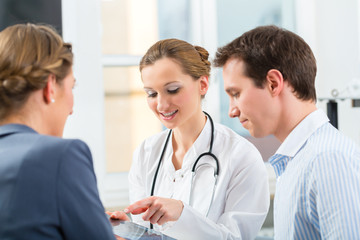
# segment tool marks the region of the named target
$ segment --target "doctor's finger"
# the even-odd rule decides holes
[[[143,212],[147,210],[152,204],[155,199],[154,197],[150,197],[138,201],[130,205],[125,209],[124,208],[125,213],[129,213],[138,214]]]
[[[160,207],[160,206],[156,204],[157,205],[153,205],[149,207],[147,211],[143,214],[142,218],[144,218],[142,219],[146,221],[150,221],[150,220],[154,215],[155,213],[159,211]],[[160,214],[159,212],[158,214]]]
[[[158,219],[157,223],[158,225],[162,225],[169,221],[171,221],[165,216],[167,215],[163,215]]]
[[[130,218],[122,211],[116,211],[114,212],[110,215],[111,220],[112,219],[116,219],[124,221],[130,221]]]
[[[159,220],[163,218],[164,216],[164,212],[160,210],[158,211],[157,211],[150,217],[149,221],[153,224],[159,224]]]
[[[147,207],[143,208],[140,208],[134,209],[131,213],[135,215],[140,214],[144,212],[149,208]]]

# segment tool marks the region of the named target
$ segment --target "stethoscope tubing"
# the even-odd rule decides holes
[[[168,143],[169,139],[171,135],[172,130],[170,129],[166,139],[165,143],[163,147],[162,153],[161,153],[159,161],[154,177],[151,190],[151,195],[149,196],[153,196],[154,195],[154,191],[156,183],[157,177],[161,164],[162,159],[166,149],[166,147]]]
[[[215,182],[210,203],[206,216],[208,216],[209,211],[210,207],[212,204],[214,196],[215,188],[217,184],[217,180],[219,173],[220,170],[219,161],[216,156],[212,153],[213,142],[214,138],[214,124],[212,119],[208,113],[204,112],[204,114],[206,114],[209,119],[211,126],[211,137],[209,151],[204,153],[200,154],[194,163],[192,169],[192,176],[191,183],[189,200],[189,204],[191,203],[192,199],[192,193],[193,180],[194,178],[197,165],[200,159],[205,156],[210,156],[215,160],[216,164],[216,171],[214,171]],[[158,174],[162,161],[163,157],[165,153],[168,142],[172,133],[172,130],[170,129],[164,144],[158,163],[157,168],[154,175],[150,196],[153,196],[154,194],[155,187]],[[150,229],[153,229],[153,224],[150,223]]]
[[[219,175],[219,161],[215,155],[211,152],[207,152],[200,154],[199,157],[198,157],[193,165],[192,170],[193,174],[195,172],[196,168],[197,165],[199,160],[203,157],[208,155],[209,156],[210,156],[215,160],[216,164],[216,171],[214,173],[215,176]]]

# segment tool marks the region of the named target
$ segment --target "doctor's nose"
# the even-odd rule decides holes
[[[164,111],[168,110],[169,106],[170,106],[168,98],[164,96],[161,96],[159,93],[157,101],[157,110],[160,111]]]

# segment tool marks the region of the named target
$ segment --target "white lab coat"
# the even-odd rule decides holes
[[[199,163],[207,163],[196,173],[192,194],[193,201],[190,206],[189,201],[192,165],[200,154],[209,150],[211,135],[211,126],[208,119],[200,135],[184,157],[182,168],[176,171],[172,163],[172,142],[170,137],[157,178],[154,195],[157,196],[182,200],[184,204],[184,209],[179,219],[175,222],[169,222],[162,226],[155,225],[154,229],[161,231],[166,234],[177,239],[254,239],[264,222],[269,206],[269,196],[268,175],[260,153],[251,143],[228,128],[220,124],[215,124],[213,151],[220,163],[220,171],[213,201],[209,209],[208,218],[206,215],[210,202],[214,184],[213,176],[215,161],[209,157],[205,157]],[[169,130],[166,130],[145,140],[135,151],[132,166],[129,174],[130,194],[130,202],[132,203],[150,196],[154,176],[163,147]],[[149,222],[144,222],[140,215],[133,216],[133,221],[149,227]]]

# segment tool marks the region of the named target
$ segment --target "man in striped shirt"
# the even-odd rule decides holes
[[[237,117],[243,126],[255,137],[262,137],[272,134],[283,143],[270,161],[277,175],[277,180],[274,204],[274,227],[276,239],[360,239],[360,149],[355,144],[331,125],[325,113],[316,107],[316,93],[315,89],[316,61],[310,48],[301,37],[289,31],[273,26],[262,26],[249,31],[225,46],[218,49],[215,60],[215,65],[223,68],[224,87],[230,99],[229,117]]]

